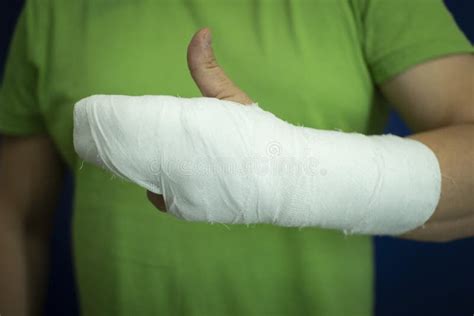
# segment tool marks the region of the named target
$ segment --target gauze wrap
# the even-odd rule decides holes
[[[429,148],[420,142],[391,135],[375,136],[313,129],[292,125],[263,110],[256,104],[245,106],[237,103],[209,98],[180,98],[168,96],[139,96],[97,95],[80,100],[74,107],[74,147],[82,159],[106,169],[151,191],[163,195],[169,213],[185,220],[224,223],[270,223],[282,226],[302,227],[313,226],[343,230],[347,233],[386,234],[400,234],[424,224],[434,212],[440,196],[441,177],[437,158]]]

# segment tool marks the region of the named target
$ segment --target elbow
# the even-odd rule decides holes
[[[39,216],[44,214],[47,212],[36,212],[32,209],[38,208],[41,209],[42,205],[37,205],[37,207],[27,207],[20,202],[16,202],[6,197],[2,194],[0,194],[0,229],[5,232],[10,233],[27,238],[32,238],[49,239],[52,229],[52,220],[51,216]],[[50,207],[48,204],[48,210]]]
[[[428,224],[424,227],[420,227],[414,230],[398,236],[399,238],[416,241],[422,242],[439,243],[448,243],[457,241],[468,238],[474,237],[474,226],[468,225],[467,226],[465,221],[464,223],[456,225],[451,225],[454,223],[449,223],[448,225],[438,224]]]

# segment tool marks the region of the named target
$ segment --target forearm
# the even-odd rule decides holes
[[[17,220],[4,218],[7,216],[2,216],[0,223],[0,251],[2,262],[0,276],[0,315],[41,315],[45,293],[48,267],[49,229],[45,227],[33,230],[29,229],[22,223]],[[6,206],[0,204],[2,208]]]
[[[442,175],[442,188],[440,200],[435,212],[428,222],[422,227],[403,235],[402,237],[419,240],[436,241],[445,241],[474,236],[474,124],[466,124],[446,127],[413,135],[409,137],[417,140],[431,148],[438,158]]]
[[[131,97],[125,96],[103,96],[99,95],[82,100],[75,107],[75,147],[81,157],[139,184],[156,193],[162,193],[169,213],[185,220],[227,223],[269,223],[281,226],[318,227],[343,230],[348,233],[399,235],[422,225],[431,217],[438,203],[441,189],[441,174],[436,156],[427,146],[419,142],[391,135],[376,136],[311,129],[292,125],[255,106],[249,106],[213,99],[187,99],[164,96]],[[141,146],[136,140],[138,136],[148,146]],[[140,128],[133,125],[140,121]]]
[[[27,259],[24,235],[22,232],[20,223],[16,222],[2,216],[0,223],[0,254],[1,260],[0,283],[0,314],[5,315],[27,315],[28,304],[27,283]],[[1,204],[0,208],[4,208],[5,204]]]
[[[46,292],[48,286],[47,282],[48,278],[50,245],[50,238],[48,233],[44,234],[27,234],[26,240],[27,275],[28,276],[27,283],[27,290],[29,309],[32,315],[42,315],[43,311]]]

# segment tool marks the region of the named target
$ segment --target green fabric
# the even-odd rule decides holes
[[[377,95],[374,83],[381,83],[413,65],[438,56],[473,50],[440,1],[386,0],[241,1],[185,0],[161,1],[129,0],[38,1],[28,2],[19,22],[11,49],[0,96],[0,131],[6,134],[25,135],[48,133],[54,140],[60,153],[75,173],[74,251],[82,314],[90,315],[371,315],[373,306],[373,261],[370,237],[346,236],[339,232],[308,228],[302,230],[259,225],[249,227],[183,222],[155,210],[146,202],[144,190],[80,161],[72,149],[72,107],[75,101],[92,94],[163,94],[189,97],[200,95],[187,71],[186,48],[191,35],[201,26],[212,27],[216,55],[229,76],[263,107],[290,122],[316,128],[371,133],[381,132],[387,108]]]

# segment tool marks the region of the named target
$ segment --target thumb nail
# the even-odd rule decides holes
[[[211,38],[211,33],[210,29],[206,29],[204,32],[203,37],[203,43],[205,48],[207,48],[211,46],[212,36]]]

